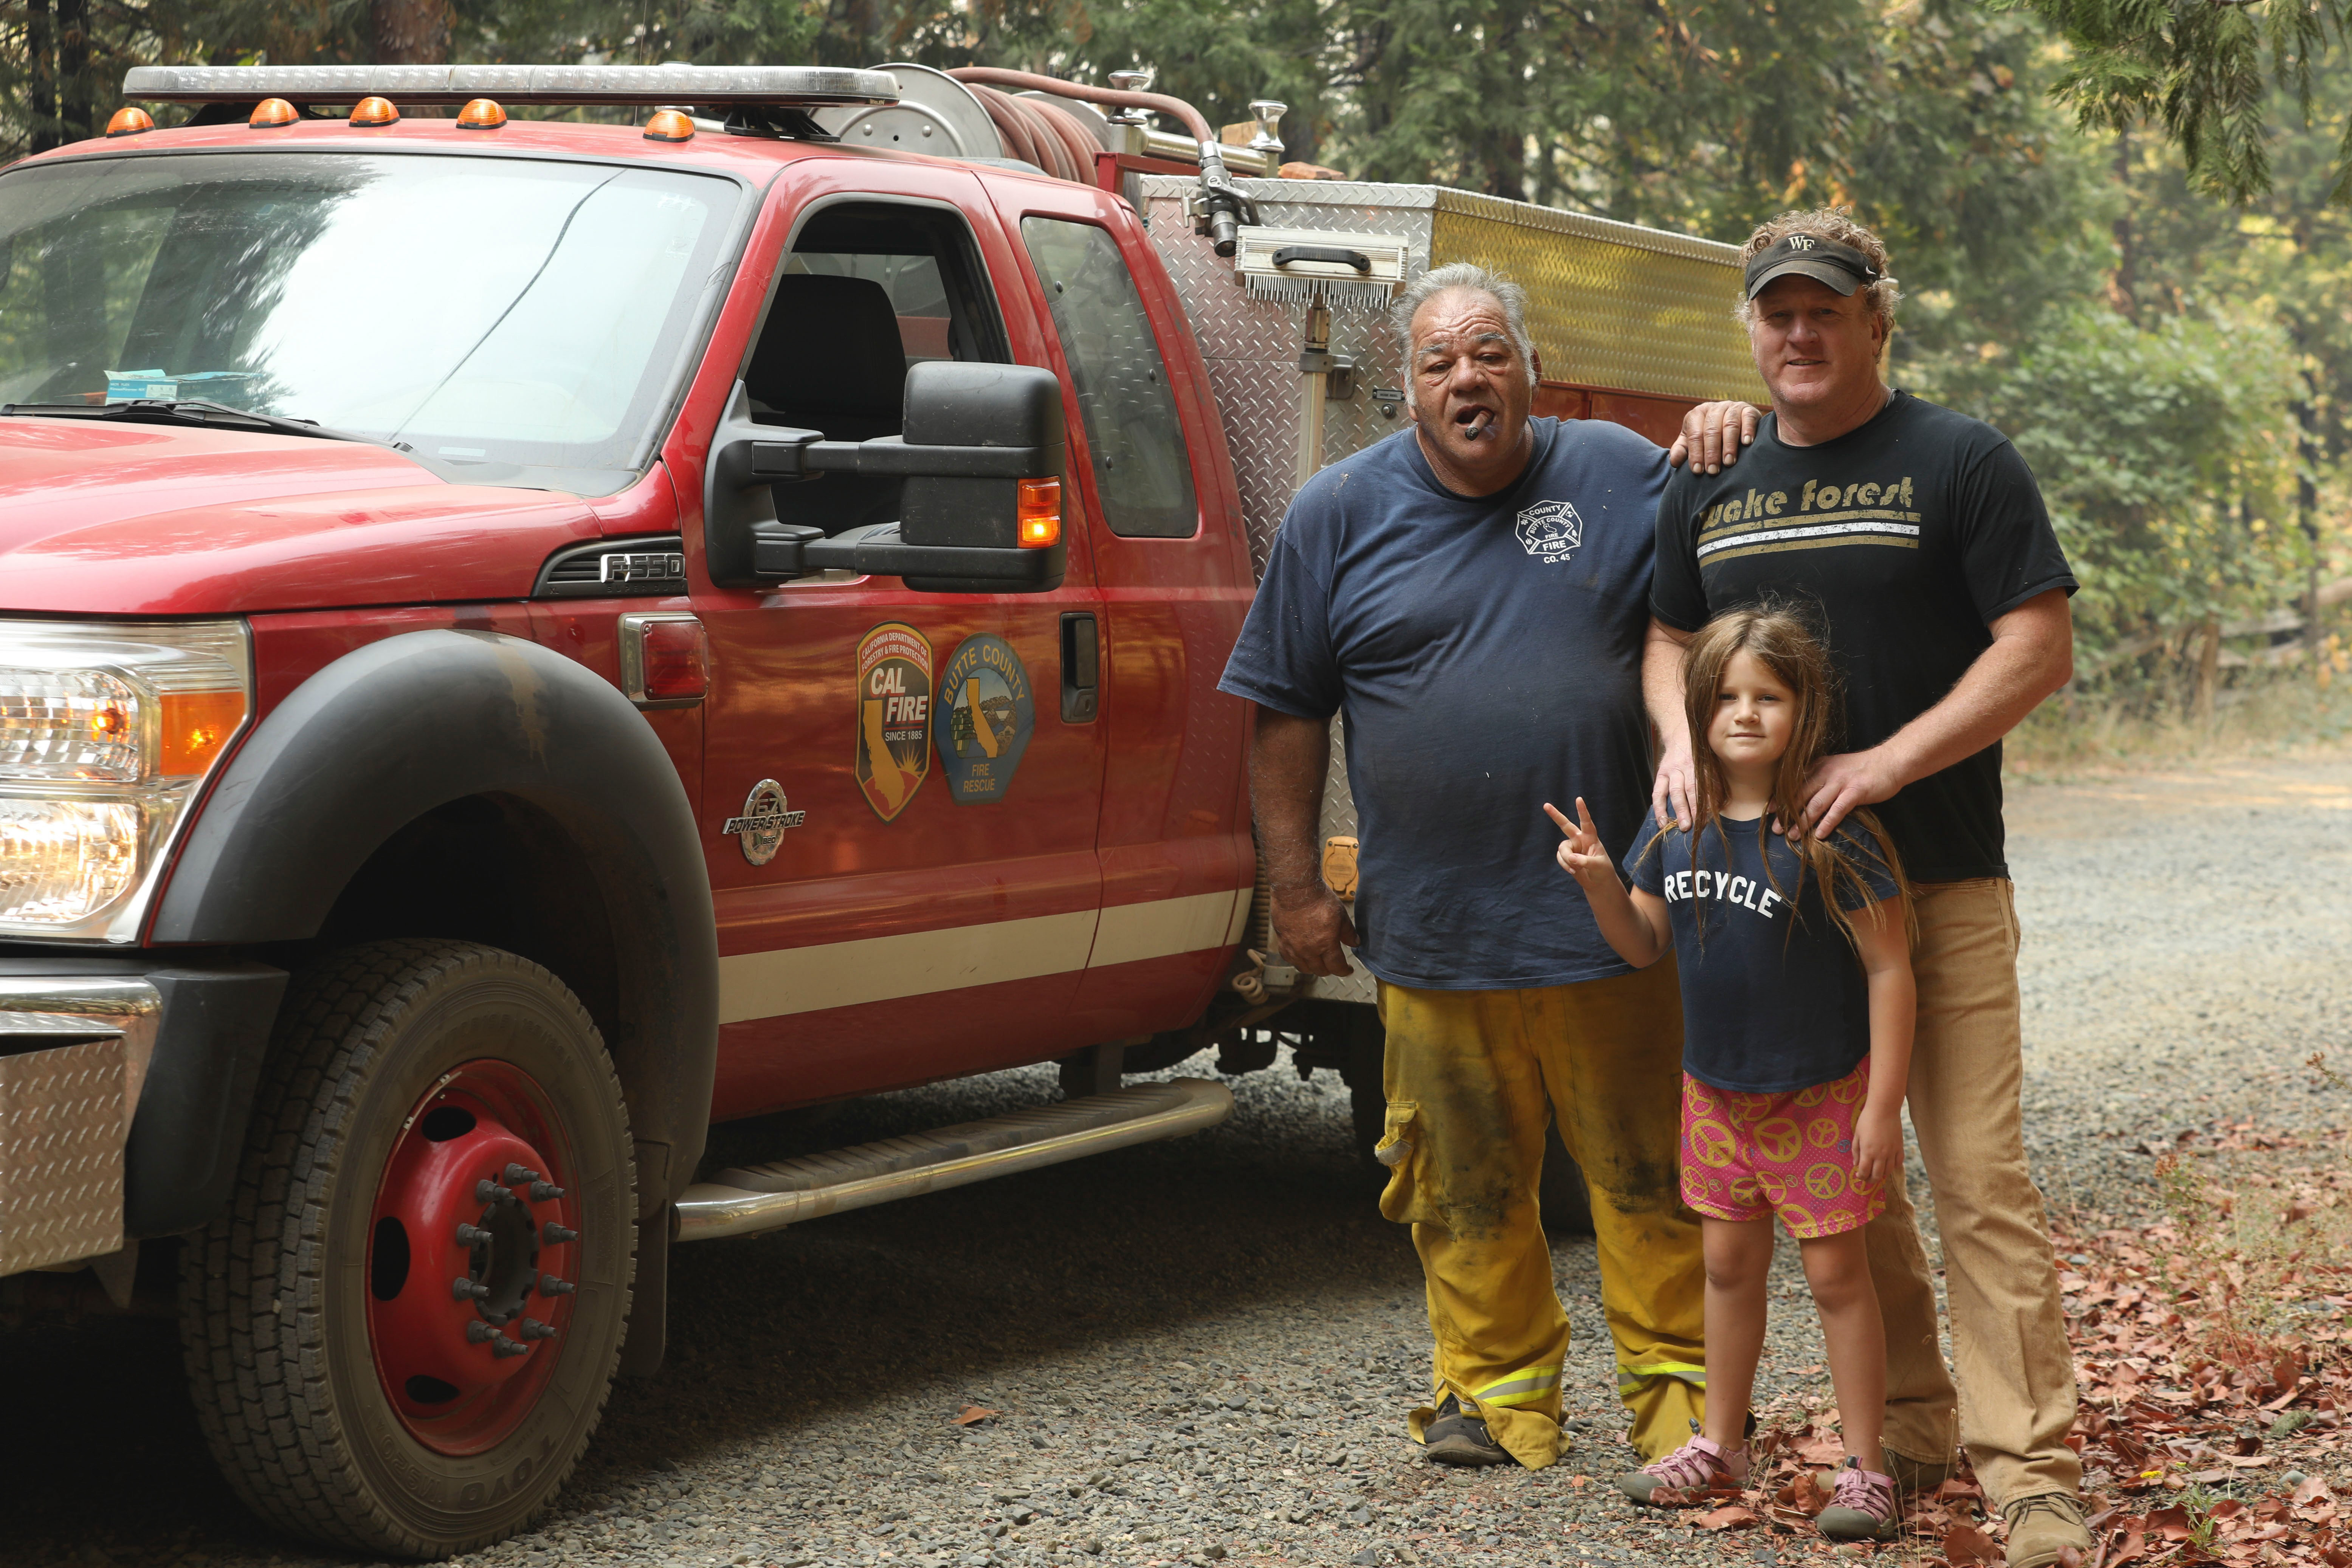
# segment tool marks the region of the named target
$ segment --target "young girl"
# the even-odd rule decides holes
[[[1675,952],[1685,1023],[1681,1197],[1703,1220],[1708,1383],[1706,1426],[1683,1448],[1620,1480],[1630,1498],[1656,1506],[1693,1506],[1716,1489],[1744,1485],[1750,1466],[1743,1432],[1764,1331],[1774,1214],[1798,1241],[1827,1344],[1847,1458],[1818,1527],[1832,1540],[1885,1537],[1900,1517],[1881,1444],[1886,1359],[1861,1229],[1885,1209],[1884,1182],[1902,1177],[1904,1100],[1915,1021],[1906,886],[1894,852],[1870,812],[1855,811],[1831,838],[1810,837],[1799,826],[1807,774],[1828,750],[1834,690],[1826,654],[1800,620],[1783,611],[1748,609],[1717,616],[1687,646],[1683,668],[1696,767],[1696,818],[1688,831],[1647,820],[1625,863],[1634,889],[1623,886],[1580,796],[1573,825],[1549,803],[1543,807],[1566,836],[1557,858],[1585,891],[1601,931],[1623,960],[1640,968]]]

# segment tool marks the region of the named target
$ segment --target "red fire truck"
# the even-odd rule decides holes
[[[1690,402],[1753,389],[1732,327],[1730,247],[1444,189],[1279,177],[1278,104],[1226,144],[1186,106],[1143,91],[907,68],[145,68],[124,98],[194,108],[176,130],[127,107],[107,134],[0,173],[0,1292],[19,1310],[141,1289],[140,1245],[173,1238],[188,1373],[206,1438],[239,1495],[286,1530],[369,1552],[442,1556],[524,1528],[583,1452],[615,1373],[660,1362],[667,1250],[1210,1125],[1232,1102],[1211,1078],[1121,1083],[1214,1048],[1226,1073],[1270,1065],[1281,1046],[1377,1095],[1379,1034],[1367,976],[1304,982],[1268,942],[1245,801],[1246,707],[1214,689],[1274,527],[1301,476],[1399,428],[1403,381],[1379,312],[1417,268],[1476,256],[1532,286],[1547,413],[1621,419],[1664,439]],[[809,1159],[703,1170],[711,1121],[1057,1059],[1068,1098],[1028,1113]],[[1353,816],[1335,769],[1327,866],[1347,886]],[[509,117],[526,107],[597,110],[629,125]]]

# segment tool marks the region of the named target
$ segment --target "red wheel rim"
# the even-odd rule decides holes
[[[406,1118],[375,1196],[368,1249],[367,1314],[372,1352],[385,1394],[408,1432],[427,1447],[452,1457],[482,1452],[509,1436],[534,1405],[555,1370],[572,1317],[581,1223],[572,1148],[549,1099],[530,1075],[509,1062],[481,1058],[446,1073]]]

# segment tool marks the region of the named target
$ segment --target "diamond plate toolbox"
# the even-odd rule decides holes
[[[0,1275],[111,1253],[122,1246],[124,1175],[126,1047],[120,1034],[75,1044],[0,1057]]]

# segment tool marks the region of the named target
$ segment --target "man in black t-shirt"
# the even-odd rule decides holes
[[[1683,641],[1717,613],[1771,599],[1816,616],[1845,683],[1844,745],[1806,781],[1801,830],[1829,835],[1853,807],[1873,805],[1917,889],[1917,1032],[1908,1102],[1941,1228],[1961,1404],[1938,1351],[1933,1287],[1911,1204],[1894,1184],[1887,1213],[1866,1233],[1888,1343],[1887,1457],[1900,1481],[1931,1487],[1949,1472],[1956,1434],[2007,1520],[2010,1568],[2047,1568],[2069,1548],[2091,1553],[2079,1502],[2080,1460],[2064,1441],[2076,1414],[2074,1373],[2043,1208],[2022,1152],[2017,936],[2000,816],[2000,738],[2071,676],[2070,574],[2028,466],[1998,430],[1886,386],[1878,371],[1897,292],[1878,238],[1840,212],[1790,213],[1759,227],[1748,243],[1742,314],[1774,409],[1736,466],[1710,475],[1696,462],[1670,479],[1660,507],[1652,609],[1660,632]],[[1689,815],[1690,736],[1668,733],[1653,805],[1660,816]]]

